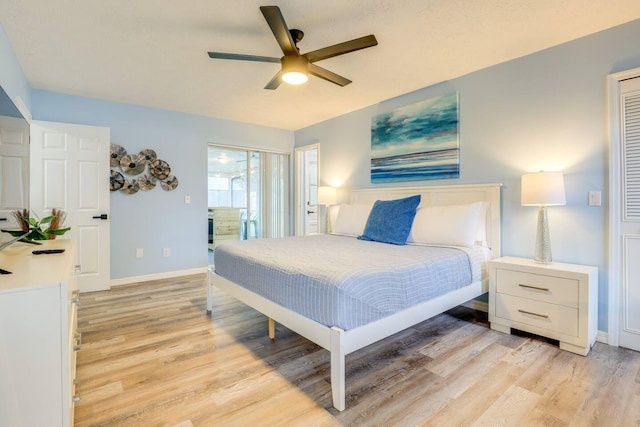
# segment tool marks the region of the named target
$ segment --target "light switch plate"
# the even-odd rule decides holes
[[[588,194],[588,205],[591,206],[601,206],[601,192],[599,191],[590,191]]]

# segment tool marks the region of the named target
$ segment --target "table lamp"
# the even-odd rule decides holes
[[[331,231],[329,225],[329,206],[337,204],[337,192],[336,187],[326,186],[319,186],[318,191],[317,203],[320,205],[326,205],[324,223],[326,231]]]
[[[538,219],[534,261],[547,264],[552,262],[550,239],[548,220],[546,207],[554,205],[565,205],[566,201],[565,194],[563,174],[560,172],[546,172],[542,171],[523,175],[521,183],[521,205],[526,206],[539,206]]]

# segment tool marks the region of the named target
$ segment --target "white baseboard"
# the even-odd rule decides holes
[[[609,343],[609,339],[608,332],[600,331],[600,329],[597,333],[596,337],[596,341],[610,345]]]
[[[113,279],[109,282],[112,287],[125,285],[149,281],[165,279],[178,277],[203,273],[207,273],[209,267],[202,267],[193,269],[169,272],[154,274],[139,276],[137,276],[117,279]]]

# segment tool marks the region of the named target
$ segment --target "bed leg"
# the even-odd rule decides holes
[[[336,327],[332,327],[330,333],[330,351],[331,359],[330,364],[333,405],[337,410],[342,411],[345,409],[345,368],[346,358],[343,341],[344,333],[342,329]]]
[[[207,270],[208,282],[208,286],[207,307],[207,313],[211,313],[212,312],[213,300],[212,280],[211,279],[213,272],[212,268]]]
[[[268,318],[268,330],[269,338],[272,340],[276,339],[275,338],[275,322],[272,318]]]

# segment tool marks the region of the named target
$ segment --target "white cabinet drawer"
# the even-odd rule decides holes
[[[511,257],[501,257],[490,262],[489,287],[489,319],[492,329],[509,334],[513,328],[559,340],[559,348],[586,356],[596,339],[597,329],[597,311],[598,271],[597,267],[563,263],[539,264],[530,259]]]
[[[213,209],[212,215],[215,220],[222,220],[239,221],[240,215],[239,209]]]
[[[546,302],[577,308],[579,300],[579,281],[573,279],[539,274],[535,274],[524,272],[498,268],[496,271],[496,291],[499,293]]]
[[[240,221],[240,210],[235,208],[217,208],[210,210],[210,216],[213,220],[216,225],[222,225],[226,226],[231,225],[239,225]]]
[[[228,240],[239,240],[239,236],[237,235],[220,235],[215,237],[215,242],[217,243]]]
[[[578,337],[578,309],[520,297],[497,293],[495,299],[495,315],[500,318],[560,333],[565,335]]]
[[[240,228],[239,224],[230,224],[228,225],[216,225],[215,228],[215,235],[224,235],[237,234],[239,235]]]

